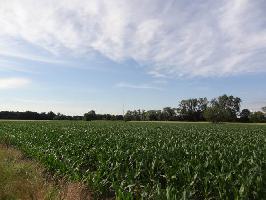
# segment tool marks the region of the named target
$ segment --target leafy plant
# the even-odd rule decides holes
[[[67,176],[71,179],[83,181],[95,190],[96,199],[105,196],[114,196],[118,199],[261,199],[265,198],[266,179],[266,126],[246,125],[211,124],[139,123],[109,122],[88,122],[84,121],[76,122],[61,122],[57,121],[47,122],[0,122],[0,139],[7,138],[10,143],[21,149],[30,156],[42,162],[49,170],[62,175]]]

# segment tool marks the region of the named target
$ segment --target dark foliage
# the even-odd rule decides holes
[[[86,113],[82,116],[72,116],[66,115],[59,113],[55,114],[55,113],[51,111],[47,113],[43,112],[41,113],[29,111],[24,112],[12,111],[0,111],[0,119],[15,120],[84,120],[88,121],[95,120],[114,120],[137,121],[200,121],[223,122],[227,121],[238,122],[266,122],[266,107],[262,107],[262,111],[252,112],[247,109],[240,110],[241,103],[241,99],[238,97],[223,95],[209,101],[207,98],[196,98],[181,100],[177,108],[166,107],[161,110],[134,110],[132,111],[128,110],[125,115],[98,114],[93,110]]]

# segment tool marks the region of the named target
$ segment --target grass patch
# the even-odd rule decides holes
[[[19,199],[23,200],[36,199],[45,199],[54,200],[59,199],[59,190],[52,184],[47,182],[43,177],[43,173],[44,169],[37,163],[33,161],[29,160],[24,157],[22,153],[12,148],[8,148],[0,144],[0,200],[14,200]]]

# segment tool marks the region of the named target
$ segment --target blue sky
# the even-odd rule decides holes
[[[243,101],[243,108],[257,110],[266,105],[266,2],[262,0],[200,0],[196,1],[188,0],[136,0],[132,1],[122,0],[64,0],[60,1],[48,0],[35,1],[31,0],[0,0],[0,110],[17,110],[22,111],[29,110],[47,112],[51,110],[67,114],[82,114],[87,111],[93,109],[98,113],[122,113],[123,105],[125,109],[160,109],[166,106],[178,107],[179,100],[194,97],[206,97],[210,99],[225,93],[241,97]]]

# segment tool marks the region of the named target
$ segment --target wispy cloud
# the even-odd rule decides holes
[[[152,77],[157,78],[166,78],[168,77],[164,74],[157,71],[149,71],[148,74],[150,74]]]
[[[13,37],[7,34],[1,35],[2,32],[0,30],[0,60],[6,59],[13,60],[15,59],[22,60],[37,62],[52,64],[57,64],[64,63],[64,61],[55,56],[54,56],[50,53],[45,53],[47,55],[43,55],[44,53],[46,51],[40,51],[43,50],[39,47],[37,43],[33,43],[33,44],[28,41],[24,39],[20,39],[20,37]],[[0,25],[1,23],[1,18],[0,20]]]
[[[34,71],[31,67],[25,66],[21,66],[21,64],[17,62],[13,62],[7,59],[5,59],[1,58],[1,55],[0,58],[0,71],[11,71],[27,73],[36,73],[36,71]]]
[[[5,0],[1,2],[0,13],[0,43],[5,43],[7,38],[20,39],[32,45],[49,52],[54,55],[59,55],[63,53],[87,55],[96,52],[118,62],[128,59],[132,59],[144,66],[153,66],[146,69],[154,77],[175,76],[221,76],[244,73],[257,72],[266,72],[266,58],[265,54],[266,50],[266,2],[262,0],[227,0],[215,1],[209,0],[205,1],[169,0],[165,1],[157,0],[137,0],[133,1],[115,0],[96,0],[86,1],[78,0],[74,1],[66,0],[59,1],[49,0],[45,1],[25,0]],[[33,52],[33,59],[41,60]]]
[[[137,89],[141,89],[156,90],[163,90],[163,88],[155,86],[148,84],[134,84],[122,82],[115,85],[115,87],[121,88],[126,88]]]
[[[0,89],[15,89],[19,88],[24,87],[30,84],[31,81],[29,79],[25,78],[0,78]]]

